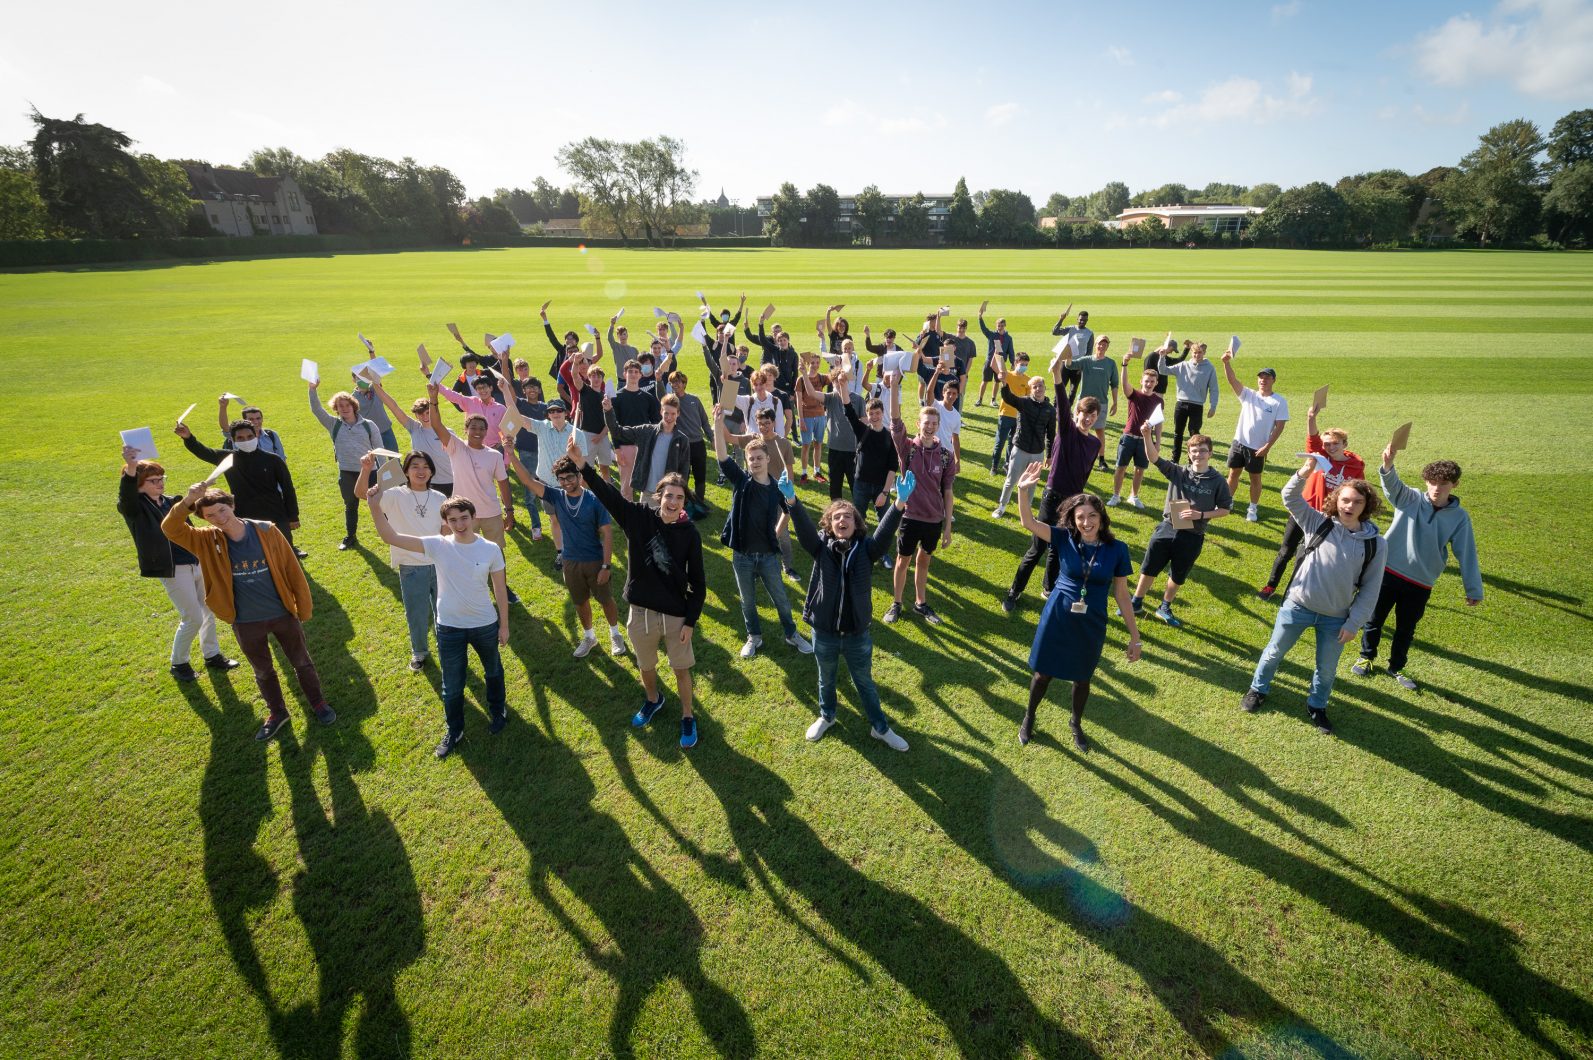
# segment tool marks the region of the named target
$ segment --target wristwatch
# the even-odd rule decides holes
[[[600,570],[609,570],[611,566],[609,563],[604,563],[600,565]]]

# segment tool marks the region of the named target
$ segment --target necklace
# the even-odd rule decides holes
[[[584,490],[577,494],[572,505],[570,495],[566,491],[560,490],[560,496],[562,501],[567,512],[572,519],[577,516],[584,501],[585,494]]]
[[[426,518],[431,502],[431,491],[428,489],[420,492],[410,488],[411,503],[417,518]]]

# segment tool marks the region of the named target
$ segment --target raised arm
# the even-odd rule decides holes
[[[227,434],[230,423],[228,415],[229,399],[225,394],[218,398],[219,405],[218,416],[218,425],[224,437]]]
[[[785,505],[785,509],[790,518],[790,522],[795,531],[798,544],[811,556],[817,557],[823,546],[815,526],[800,500],[792,500]]]
[[[724,422],[724,409],[722,405],[715,403],[712,412],[715,459],[722,462],[727,459],[726,429]]]
[[[161,522],[161,531],[167,539],[197,555],[201,554],[206,535],[188,522],[188,516],[194,510],[198,500],[208,487],[202,482],[191,486],[183,498],[170,508]]]
[[[310,409],[322,426],[330,432],[338,422],[338,418],[329,414],[319,399],[318,391],[319,379],[317,381],[308,385],[308,397]]]
[[[517,449],[512,445],[506,445],[504,449],[507,468],[518,480],[522,484],[540,499],[545,496],[546,488],[536,477],[527,470],[518,455]]]
[[[382,402],[386,406],[393,416],[406,430],[413,432],[417,425],[416,421],[409,416],[378,381],[372,386]]]
[[[1054,528],[1035,517],[1031,510],[1031,497],[1034,489],[1045,469],[1044,462],[1035,462],[1025,469],[1017,484],[1020,522],[1028,531],[1043,541],[1049,542]]]
[[[1326,520],[1325,516],[1314,509],[1303,498],[1303,487],[1317,466],[1314,457],[1306,462],[1285,484],[1280,492],[1283,503],[1290,515],[1308,537],[1319,529]]]
[[[1233,370],[1232,365],[1233,353],[1225,350],[1221,358],[1225,374],[1230,387],[1236,397],[1242,396],[1244,386]]]
[[[451,442],[458,439],[444,423],[438,399],[440,389],[434,384],[429,384],[428,389],[428,417],[430,425],[446,451]]]
[[[196,439],[189,428],[184,424],[179,423],[174,428],[174,432],[181,438],[186,449],[200,460],[213,465],[219,464],[223,458],[228,455],[226,451],[215,449],[205,446]]]
[[[418,538],[401,534],[391,525],[381,504],[381,494],[373,490],[366,497],[367,505],[370,511],[373,523],[381,540],[394,547],[417,553],[424,553],[425,549],[423,542]]]
[[[373,491],[371,481],[374,470],[375,458],[373,454],[368,452],[360,460],[360,470],[354,486],[354,492],[357,497],[369,499],[370,495]]]

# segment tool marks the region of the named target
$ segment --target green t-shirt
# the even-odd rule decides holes
[[[1072,361],[1072,366],[1083,374],[1078,393],[1079,397],[1092,396],[1102,403],[1101,416],[1103,422],[1109,408],[1111,391],[1118,385],[1118,364],[1109,357],[1097,359],[1093,357]]]

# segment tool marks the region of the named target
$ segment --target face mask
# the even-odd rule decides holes
[[[730,314],[727,312],[721,312],[721,321],[724,323],[728,323],[730,319]]]
[[[240,452],[249,453],[256,451],[259,444],[258,438],[253,438],[248,440],[235,442],[233,447]]]
[[[652,365],[646,365],[644,364],[641,369],[644,377],[651,377],[654,373],[654,369]]]

